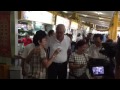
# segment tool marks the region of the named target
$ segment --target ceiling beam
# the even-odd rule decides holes
[[[75,11],[79,14],[83,14],[95,17],[99,17],[107,19],[111,19],[113,17],[110,17],[103,15],[92,14],[79,12],[80,11]]]
[[[85,18],[97,20],[101,21],[110,22],[110,20],[98,19],[100,18],[96,19],[98,18],[86,17],[85,17],[81,15],[80,16],[80,17],[84,17]]]

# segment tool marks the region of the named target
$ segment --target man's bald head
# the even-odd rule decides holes
[[[65,33],[65,25],[63,24],[58,24],[56,28],[56,32],[60,30],[60,31],[64,31]]]
[[[62,39],[64,38],[65,28],[64,24],[58,24],[56,28],[56,33],[57,39],[63,40]]]

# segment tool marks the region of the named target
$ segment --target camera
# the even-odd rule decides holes
[[[104,80],[105,79],[114,79],[114,69],[115,67],[114,62],[114,58],[116,54],[116,44],[111,42],[106,42],[108,43],[102,43],[102,47],[100,51],[99,52],[107,57],[108,57],[109,60],[101,59],[97,59],[91,58],[88,63],[88,66],[91,76],[95,77],[93,76],[102,76]]]
[[[90,58],[88,64],[88,66],[89,72],[92,77],[101,76],[103,77],[103,79],[107,77],[108,79],[109,77],[108,76],[110,73],[109,66],[109,62],[107,60],[103,59]]]

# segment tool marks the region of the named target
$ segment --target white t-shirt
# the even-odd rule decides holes
[[[21,57],[24,58],[26,58],[30,52],[30,51],[34,49],[35,47],[34,43],[30,43],[32,44],[27,45],[24,50]]]
[[[61,42],[56,39],[56,36],[53,36],[48,39],[50,40],[48,45],[50,48],[50,58],[54,52],[58,47],[59,49],[60,47],[61,51],[57,56],[53,62],[58,63],[62,63],[67,61],[67,52],[71,45],[71,43],[69,42],[71,42],[69,37],[65,35],[63,41]]]
[[[101,49],[101,47],[96,47],[96,45],[94,44],[90,46],[88,51],[88,55],[92,58],[105,59],[106,59],[106,56],[102,54],[99,52]]]
[[[34,43],[30,43],[32,44],[27,45],[24,50],[24,52],[23,52],[21,57],[23,58],[27,58],[27,57],[29,54],[35,47]],[[26,63],[25,62],[24,66],[26,73],[29,73],[30,69],[30,65]]]

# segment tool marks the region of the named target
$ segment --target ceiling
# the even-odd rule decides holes
[[[80,19],[83,21],[81,22],[89,22],[100,26],[109,27],[109,25],[114,13],[114,11],[62,11],[69,14],[73,14],[71,13],[76,12],[80,15]]]

